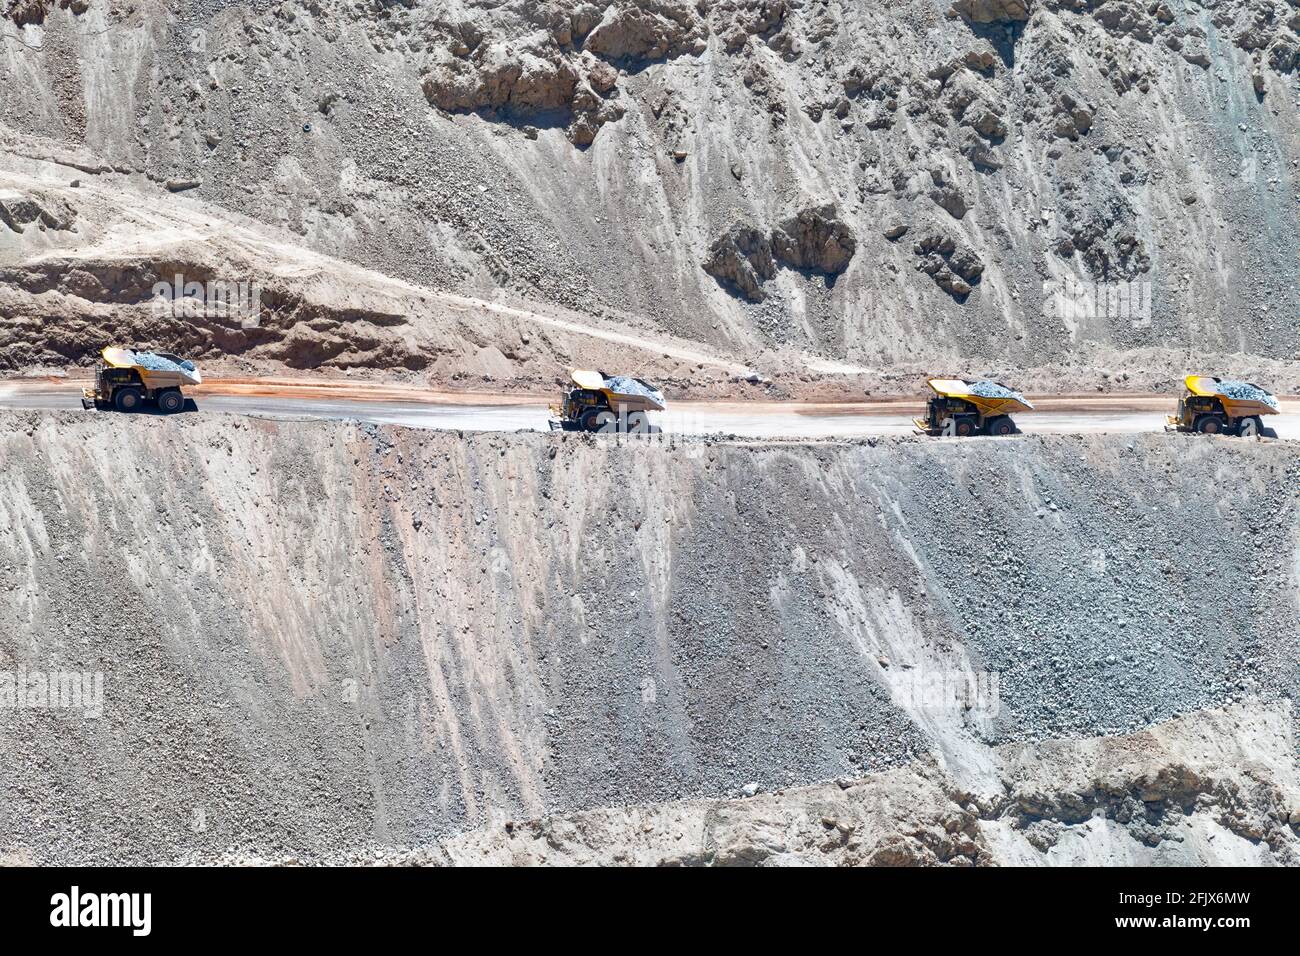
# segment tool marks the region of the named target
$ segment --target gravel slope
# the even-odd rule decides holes
[[[606,806],[723,797],[869,774],[933,758],[969,793],[996,791],[1000,772],[991,744],[1129,732],[1177,715],[1251,696],[1275,702],[1295,697],[1300,533],[1294,491],[1300,468],[1293,444],[1153,436],[1020,439],[953,444],[907,441],[814,444],[613,442],[575,436],[454,434],[329,422],[138,418],[27,412],[0,414],[0,665],[104,672],[104,717],[0,708],[0,754],[15,784],[0,814],[0,847],[42,861],[157,861],[226,853],[318,859],[374,847],[413,848],[495,821]],[[910,693],[923,675],[999,673],[999,709],[926,708]]]
[[[1130,736],[999,747],[994,755],[1002,790],[991,796],[970,795],[939,767],[925,762],[861,779],[786,790],[741,801],[692,801],[645,808],[614,808],[487,827],[421,850],[383,858],[383,862],[466,865],[713,865],[717,866],[1082,865],[1300,865],[1300,801],[1289,707],[1263,706],[1254,701],[1219,711],[1202,711]]]

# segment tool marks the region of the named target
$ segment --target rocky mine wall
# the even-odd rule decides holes
[[[1183,713],[1240,700],[1283,701],[1295,697],[1300,541],[1295,492],[1300,467],[1293,444],[1168,436],[805,444],[444,433],[332,423],[284,423],[234,417],[136,417],[8,413],[0,418],[0,671],[102,672],[103,717],[20,705],[0,708],[0,753],[10,781],[0,813],[0,844],[10,857],[48,861],[157,861],[233,854],[302,859],[424,846],[485,825],[593,808],[739,796],[934,762],[961,793],[1000,793],[1005,769],[992,747],[1130,732]],[[926,675],[992,673],[999,677],[998,707],[933,710],[912,692]]]
[[[739,800],[682,801],[651,807],[611,808],[487,826],[432,846],[385,858],[388,863],[443,865],[714,865],[719,866],[856,865],[1300,865],[1300,780],[1297,776],[1291,708],[1252,701],[1222,710],[1202,711],[1129,736],[1004,746],[992,754],[1002,792],[972,794],[927,761],[867,777],[786,790]]]
[[[620,866],[1064,866],[1235,866],[1300,865],[1300,793],[1291,702],[1265,702],[1252,698],[1225,708],[1199,711],[1130,735],[1000,746],[989,753],[997,787],[972,793],[930,758],[871,775],[726,799],[696,799],[555,813],[539,818],[498,821],[433,843],[405,849],[372,846],[342,850],[327,859],[334,864],[395,866]],[[294,865],[300,860],[236,851],[197,856],[195,862],[235,865]]]
[[[252,215],[311,247],[426,284],[473,292],[504,289],[599,315],[636,314],[675,334],[746,354],[789,347],[863,364],[982,359],[1033,368],[1081,358],[1103,367],[1129,349],[1153,350],[1152,361],[1178,364],[1188,351],[1295,360],[1297,344],[1297,7],[1282,0],[1140,3],[1123,0],[905,0],[881,4],[787,0],[399,3],[320,0],[241,4],[22,0],[2,8],[0,114],[11,131],[88,147],[94,170],[115,170]]]

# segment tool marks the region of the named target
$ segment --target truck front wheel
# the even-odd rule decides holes
[[[128,386],[117,389],[114,395],[114,406],[118,411],[127,412],[136,412],[142,407],[144,399],[144,391],[138,387]]]
[[[978,430],[978,422],[976,417],[972,415],[961,415],[954,418],[953,433],[959,437],[968,437],[974,435]]]
[[[612,414],[607,408],[599,407],[589,407],[583,411],[579,418],[579,423],[583,431],[594,432],[599,430],[612,418]]]

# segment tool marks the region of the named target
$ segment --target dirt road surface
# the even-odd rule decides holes
[[[191,391],[190,413],[228,413],[288,420],[351,420],[431,429],[487,431],[548,430],[548,400],[541,396],[435,392],[398,386],[292,380],[233,379],[213,381]],[[750,438],[851,438],[910,434],[913,430],[912,419],[924,411],[921,400],[899,398],[857,403],[732,402],[672,402],[667,412],[651,416],[666,432],[696,435],[722,434]],[[1016,417],[1018,427],[1026,434],[1141,433],[1160,432],[1174,403],[1169,396],[1143,395],[1087,396],[1030,396],[1037,410]],[[0,407],[13,409],[79,409],[81,381],[13,380],[0,383]],[[1277,438],[1300,440],[1300,399],[1289,399],[1282,402],[1282,413],[1265,423]]]

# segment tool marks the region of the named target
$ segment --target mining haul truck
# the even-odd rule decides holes
[[[1185,380],[1185,392],[1179,401],[1176,414],[1167,418],[1166,430],[1212,434],[1222,433],[1250,437],[1259,435],[1262,430],[1261,416],[1280,413],[1278,399],[1255,384],[1201,375],[1188,375]]]
[[[953,378],[932,378],[927,383],[936,395],[927,402],[925,418],[913,420],[917,431],[922,434],[966,437],[979,434],[1003,436],[1015,433],[1016,429],[1010,413],[1029,410],[1033,407],[1022,394],[1002,384],[986,380],[973,380]]]
[[[663,394],[653,386],[641,380],[625,376],[610,376],[603,372],[588,370],[572,370],[571,375],[572,386],[563,392],[559,403],[551,407],[553,417],[550,422],[552,430],[607,432],[647,433],[653,430],[648,412],[665,410],[666,405]]]
[[[102,350],[100,363],[96,366],[94,386],[83,389],[82,403],[84,408],[111,409],[127,412],[139,411],[152,402],[161,413],[169,414],[181,411],[186,403],[181,388],[201,384],[201,376],[193,363],[168,353],[158,353],[121,347],[109,347]]]

